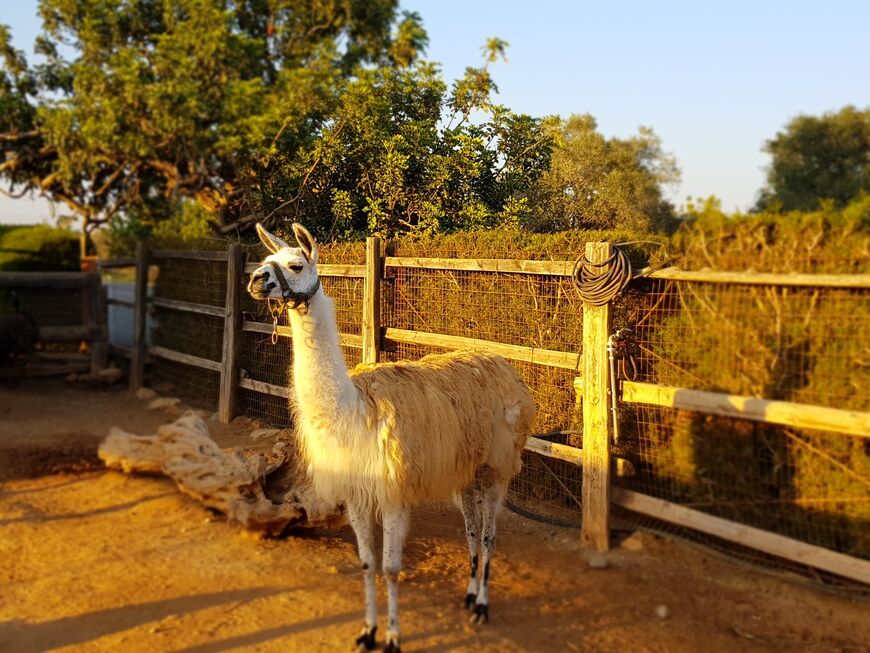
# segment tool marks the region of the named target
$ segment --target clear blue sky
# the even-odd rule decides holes
[[[492,0],[401,0],[404,8],[420,12],[430,36],[429,58],[440,62],[449,81],[461,75],[465,66],[480,63],[480,48],[488,36],[499,36],[509,42],[508,63],[493,67],[501,102],[515,110],[535,115],[592,113],[607,136],[630,136],[641,125],[651,126],[662,139],[664,148],[677,156],[684,180],[670,195],[680,205],[689,196],[719,195],[726,210],[750,208],[763,181],[767,157],[760,151],[764,142],[798,113],[817,114],[851,104],[870,107],[870,1],[738,0],[579,2]],[[3,0],[0,21],[12,25],[15,46],[28,51],[39,28],[34,0]],[[45,202],[0,200],[0,222],[34,221],[48,215]]]

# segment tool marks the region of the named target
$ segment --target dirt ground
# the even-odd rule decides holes
[[[129,476],[103,470],[95,458],[96,446],[112,424],[133,432],[149,433],[170,417],[126,393],[42,381],[0,390],[0,651],[170,651],[196,653],[235,651],[348,651],[362,621],[362,584],[351,533],[348,529],[261,541],[218,518],[178,492],[167,479]],[[468,564],[459,514],[446,506],[417,510],[406,550],[406,570],[401,592],[402,643],[406,651],[709,651],[870,651],[870,604],[820,590],[790,578],[775,576],[706,554],[688,545],[643,534],[640,550],[618,549],[610,554],[608,569],[590,569],[577,548],[578,532],[533,523],[506,511],[500,519],[499,546],[494,563],[490,625],[471,627],[461,606]],[[239,427],[217,427],[215,437],[223,446],[245,443],[246,431]]]

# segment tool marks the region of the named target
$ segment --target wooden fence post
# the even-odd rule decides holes
[[[380,302],[382,261],[381,250],[381,240],[377,237],[368,237],[366,243],[366,266],[362,328],[363,349],[362,354],[362,362],[371,363],[378,362],[381,343]]]
[[[101,276],[98,272],[90,276],[86,290],[86,297],[82,298],[88,304],[90,317],[89,324],[91,331],[89,344],[91,373],[95,374],[108,365],[108,324],[107,301],[107,288],[102,285]]]
[[[226,292],[221,371],[218,410],[218,417],[221,423],[229,423],[234,416],[238,383],[238,352],[241,328],[240,297],[240,285],[243,266],[243,253],[240,243],[231,243],[228,250],[227,261],[227,288]]]
[[[610,478],[611,473],[608,398],[608,365],[607,342],[610,331],[610,303],[598,307],[583,305],[583,433],[582,458],[583,464],[581,545],[597,551],[609,550]],[[590,263],[600,263],[606,261],[613,251],[610,242],[595,243],[586,243],[585,256]]]
[[[135,391],[142,387],[144,382],[146,347],[146,326],[148,307],[147,289],[148,285],[149,261],[149,249],[147,243],[140,240],[137,244],[136,255],[136,273],[134,293],[133,346],[131,351],[129,385],[130,391]]]

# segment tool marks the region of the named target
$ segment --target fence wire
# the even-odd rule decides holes
[[[634,381],[862,411],[870,410],[870,303],[867,290],[739,285],[649,280],[639,282],[613,306],[614,327],[635,328],[637,369]],[[863,559],[870,559],[870,439],[651,406],[620,404],[620,438],[614,452],[631,463],[626,476],[612,476],[616,485]],[[381,326],[575,353],[582,349],[582,302],[569,278],[542,275],[387,268],[381,292]],[[580,466],[525,451],[523,471],[510,485],[509,498],[514,505],[541,518],[580,525],[582,475]],[[572,385],[579,371],[513,361],[515,367],[531,389],[538,409],[534,432],[553,442],[582,448],[582,413]],[[291,385],[292,345],[287,336],[270,343],[272,319],[264,305],[242,292],[243,330],[239,362],[243,377],[283,388]],[[224,304],[225,264],[199,261],[163,260],[156,296],[218,306]],[[221,356],[222,320],[159,308],[155,344],[216,361]],[[619,524],[674,534],[769,568],[794,570],[827,582],[839,582],[833,576],[616,507]],[[323,277],[323,288],[335,303],[339,332],[356,337],[361,333],[363,279]],[[201,403],[216,405],[218,374],[167,361],[158,361],[153,374]],[[239,412],[279,427],[291,423],[286,399],[243,388],[239,391]],[[415,360],[445,348],[387,342],[381,361]],[[361,249],[355,247],[336,253],[325,248],[320,259],[334,263],[361,263]],[[349,368],[360,362],[361,349],[342,346]],[[260,261],[265,251],[247,247],[248,261]],[[278,325],[288,326],[285,314]]]
[[[655,281],[646,295],[637,325],[637,380],[663,385],[861,411],[870,410],[870,295],[864,290]],[[615,479],[615,484],[700,511],[864,559],[870,558],[870,442],[866,437],[778,425],[653,406],[624,406],[621,410],[621,435],[636,470],[636,476]],[[628,522],[682,535],[757,563],[807,572],[805,567],[625,511],[618,511]],[[834,576],[812,572],[815,576],[834,583]]]

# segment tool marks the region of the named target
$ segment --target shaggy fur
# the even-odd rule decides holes
[[[502,357],[467,352],[433,355],[419,361],[365,365],[348,372],[340,346],[333,303],[317,286],[317,250],[312,236],[298,224],[293,227],[301,248],[293,248],[258,226],[260,237],[272,253],[252,275],[248,289],[255,298],[281,298],[282,290],[276,274],[283,274],[291,292],[310,296],[310,302],[288,311],[293,334],[293,400],[297,431],[315,492],[327,501],[346,502],[350,524],[356,533],[365,582],[366,604],[365,627],[356,642],[361,650],[371,650],[375,645],[377,614],[374,574],[374,519],[381,516],[384,535],[383,568],[388,590],[388,621],[386,653],[399,652],[398,583],[403,543],[408,529],[410,507],[426,500],[453,498],[463,511],[472,569],[465,602],[474,611],[472,620],[482,623],[488,619],[488,588],[490,559],[495,545],[495,520],[509,479],[520,470],[522,451],[536,414],[531,394],[514,369]],[[479,555],[482,551],[482,574],[478,581]]]
[[[489,468],[493,482],[506,484],[520,469],[522,451],[534,417],[534,405],[529,392],[512,367],[500,357],[468,352],[430,355],[419,361],[358,366],[348,375],[359,396],[353,410],[338,412],[324,430],[313,426],[312,420],[306,420],[304,402],[295,409],[300,416],[300,434],[316,491],[329,500],[349,502],[365,511],[382,511],[383,506],[412,506],[426,501],[449,498],[470,485],[485,466]]]

